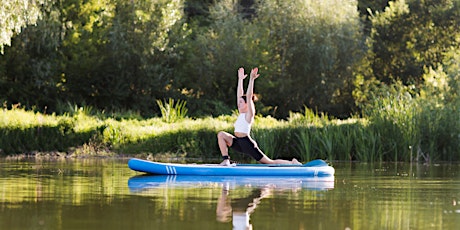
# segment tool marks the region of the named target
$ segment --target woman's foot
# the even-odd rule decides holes
[[[302,163],[301,163],[295,158],[293,158],[291,162],[292,164],[297,165],[302,165]]]
[[[230,166],[234,165],[233,163],[232,165],[229,159],[226,159],[224,160],[218,165],[223,166]]]

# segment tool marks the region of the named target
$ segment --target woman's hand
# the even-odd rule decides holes
[[[242,80],[246,78],[247,76],[248,75],[244,73],[244,69],[242,66],[240,69],[239,67],[238,74],[238,78]]]
[[[250,74],[250,78],[253,79],[255,79],[259,77],[258,70],[258,68],[256,67],[252,69]]]

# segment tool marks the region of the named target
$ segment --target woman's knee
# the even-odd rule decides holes
[[[224,131],[220,131],[219,133],[218,131],[217,137],[219,142],[221,142],[221,141],[225,142],[227,146],[231,146],[233,142],[233,136],[230,134]]]
[[[223,131],[219,131],[217,134],[217,138],[220,139],[225,139],[226,134],[227,133]]]
[[[227,142],[233,137],[230,134],[224,131],[221,131],[217,133],[217,136],[218,140],[225,140],[223,141]]]

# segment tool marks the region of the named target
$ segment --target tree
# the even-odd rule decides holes
[[[413,0],[406,1],[402,0],[390,1],[389,5],[384,12],[375,12],[371,17],[372,27],[370,49],[370,56],[372,72],[376,79],[386,83],[390,83],[395,80],[400,80],[405,84],[413,84],[417,86],[423,83],[423,77],[424,67],[436,67],[437,63],[442,63],[444,53],[452,47],[459,47],[460,21],[460,2],[453,0],[444,0],[440,2],[432,0],[417,1]]]
[[[42,108],[46,107],[56,111],[56,105],[68,102],[78,105],[86,105],[105,110],[131,109],[151,114],[157,98],[168,97],[168,93],[175,91],[171,86],[173,65],[177,57],[176,48],[186,32],[183,21],[183,0],[166,0],[162,1],[142,0],[131,1],[117,0],[64,0],[41,6],[42,17],[34,27],[27,27],[23,32],[14,37],[12,45],[0,60],[0,80],[1,98],[11,103],[20,102],[27,105]]]
[[[52,103],[56,97],[56,86],[60,80],[60,76],[59,72],[60,68],[58,48],[61,42],[61,25],[59,19],[59,14],[52,4],[44,4],[39,7],[40,11],[41,19],[37,21],[35,25],[22,29],[21,33],[17,34],[12,38],[10,47],[6,47],[4,54],[0,58],[0,98],[12,103],[21,103],[27,106],[38,106],[44,109],[44,105]]]
[[[268,44],[263,52],[268,54],[269,60],[266,65],[268,80],[265,90],[266,99],[270,105],[279,107],[281,116],[286,116],[289,111],[300,111],[304,105],[337,116],[347,116],[353,105],[353,100],[351,95],[353,78],[353,68],[362,55],[364,48],[364,39],[361,32],[361,25],[356,7],[356,1],[274,1],[264,1],[257,12],[256,26],[266,29],[259,39],[267,41],[261,44]]]
[[[258,28],[251,24],[240,15],[238,2],[233,0],[225,0],[217,2],[209,8],[211,24],[207,27],[199,27],[195,25],[191,29],[192,33],[183,49],[181,61],[177,66],[175,77],[175,86],[181,90],[191,103],[188,103],[191,109],[201,113],[205,113],[219,115],[225,108],[222,103],[234,109],[235,105],[237,69],[243,66],[247,70],[261,63],[256,59],[260,55],[259,48],[255,46],[258,39],[257,34]],[[227,109],[227,113],[232,112]]]
[[[342,115],[349,111],[353,103],[351,94],[353,78],[352,67],[360,57],[364,44],[360,29],[360,23],[355,1],[284,1],[268,0],[242,6],[240,1],[226,0],[217,2],[210,9],[211,24],[206,28],[196,28],[190,38],[189,46],[185,53],[184,63],[179,72],[185,75],[181,85],[190,96],[202,100],[222,101],[229,107],[234,108],[236,70],[242,66],[248,69],[258,65],[262,77],[257,81],[256,90],[260,97],[260,112],[286,118],[290,111],[301,111],[305,105],[337,115]]]
[[[45,3],[48,0],[36,0],[38,1],[30,0],[3,0],[0,4],[0,53],[4,54],[3,53],[5,45],[11,45],[11,39],[13,35],[21,32],[22,28],[29,24],[35,24],[37,20],[40,16],[40,11],[39,6]]]

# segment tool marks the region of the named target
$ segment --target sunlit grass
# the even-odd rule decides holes
[[[289,159],[295,157],[304,162],[318,158],[334,161],[338,160],[372,162],[381,161],[451,161],[460,159],[459,148],[459,123],[458,108],[446,106],[442,108],[421,104],[410,97],[394,95],[376,101],[374,105],[365,110],[365,118],[354,117],[346,120],[333,119],[323,114],[319,114],[308,109],[301,113],[291,113],[287,120],[281,120],[270,117],[257,116],[253,128],[252,137],[256,140],[260,147],[269,157]],[[107,116],[91,113],[84,109],[62,115],[43,114],[18,108],[0,110],[0,154],[4,155],[37,151],[60,151],[77,154],[104,155],[110,152],[117,154],[146,154],[154,156],[165,154],[171,156],[190,158],[219,158],[220,154],[217,144],[216,133],[221,130],[233,133],[233,125],[237,115],[224,115],[217,117],[185,118],[172,122],[159,118],[140,119],[136,116]],[[231,151],[232,159],[249,158]]]
[[[59,122],[55,115],[42,115],[44,114],[30,112],[23,109],[17,108],[19,109],[7,110],[3,110],[0,112],[1,116],[0,123],[0,127],[26,128],[39,125],[55,125]]]

